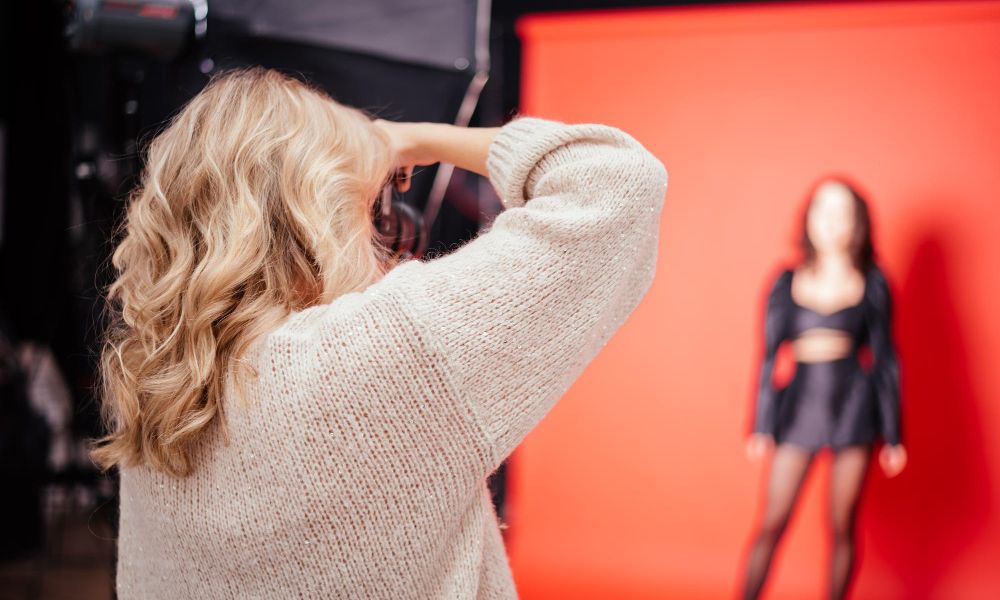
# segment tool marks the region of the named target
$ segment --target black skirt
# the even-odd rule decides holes
[[[787,442],[813,450],[825,447],[836,448],[873,442],[877,436],[879,423],[876,403],[870,379],[854,356],[833,361],[813,363],[798,362],[792,382],[779,393],[775,439],[777,443]]]

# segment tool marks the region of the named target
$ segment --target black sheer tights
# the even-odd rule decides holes
[[[788,444],[781,444],[776,449],[771,463],[764,514],[748,556],[743,598],[756,600],[764,585],[775,549],[781,538],[796,502],[803,481],[814,456],[810,451]],[[858,502],[868,467],[871,450],[870,446],[854,446],[837,450],[832,461],[829,514],[832,539],[829,588],[829,598],[836,600],[845,599],[853,571],[855,552],[854,533]]]

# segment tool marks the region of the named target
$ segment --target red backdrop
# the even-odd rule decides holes
[[[522,112],[573,122],[607,122],[631,132],[664,161],[670,173],[656,281],[636,313],[517,452],[511,466],[511,559],[523,598],[722,598],[735,594],[751,529],[760,507],[765,467],[748,463],[742,454],[758,367],[764,293],[782,262],[794,259],[794,242],[807,186],[825,172],[851,174],[871,195],[877,249],[896,296],[895,330],[903,368],[904,428],[910,454],[910,467],[893,481],[872,470],[862,504],[858,598],[1000,598],[1000,530],[996,489],[1000,474],[1000,364],[1000,62],[1000,2],[897,2],[670,9],[534,16],[518,24],[524,48]],[[820,597],[825,588],[828,456],[814,468],[775,564],[767,598]]]

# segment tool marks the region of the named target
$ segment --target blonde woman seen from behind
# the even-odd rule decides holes
[[[545,415],[640,302],[653,279],[666,175],[663,165],[630,135],[610,126],[518,117],[501,128],[465,128],[429,123],[389,123],[338,103],[316,89],[271,70],[253,69],[222,74],[189,103],[150,145],[142,182],[133,194],[113,262],[118,274],[108,293],[113,322],[102,352],[101,376],[108,433],[95,447],[94,459],[121,472],[121,510],[117,582],[119,598],[517,598],[486,479]],[[487,232],[440,259],[394,263],[377,243],[371,216],[380,191],[389,181],[404,189],[413,167],[441,161],[487,176],[506,207]]]

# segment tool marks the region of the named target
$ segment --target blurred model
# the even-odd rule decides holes
[[[868,208],[862,197],[850,184],[838,179],[824,179],[813,190],[806,213],[802,237],[803,263],[796,268],[783,271],[774,282],[768,300],[765,328],[765,353],[761,369],[753,431],[746,448],[752,460],[773,452],[764,513],[749,554],[743,597],[757,598],[764,584],[776,545],[780,540],[813,457],[824,447],[834,452],[830,500],[832,543],[829,597],[845,598],[852,573],[855,553],[854,534],[856,511],[873,446],[880,433],[886,444],[878,454],[883,471],[892,478],[905,467],[906,453],[901,441],[898,365],[891,335],[891,300],[886,278],[874,262]],[[795,376],[787,387],[776,390],[771,381],[777,348],[790,341],[796,362]],[[871,349],[872,365],[864,368],[857,354],[864,345]]]

